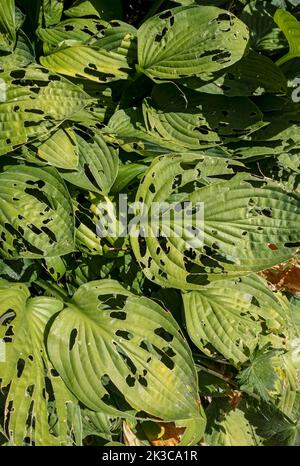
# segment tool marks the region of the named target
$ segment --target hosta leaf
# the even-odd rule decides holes
[[[86,254],[93,255],[103,255],[103,249],[102,238],[97,235],[96,224],[93,220],[93,214],[90,208],[89,211],[78,203],[75,210],[76,227],[75,236],[76,244],[76,248]]]
[[[138,31],[138,48],[139,70],[153,79],[177,79],[182,77],[217,71],[231,65],[243,57],[248,39],[248,31],[245,25],[233,15],[223,10],[213,7],[192,6],[180,7],[165,11],[147,20]]]
[[[70,444],[71,440],[68,435],[66,416],[67,405],[74,403],[74,398],[64,385],[61,379],[57,377],[47,357],[43,343],[43,336],[46,324],[50,318],[62,309],[63,303],[55,299],[42,297],[30,299],[28,291],[24,285],[8,283],[2,280],[0,284],[1,303],[0,308],[0,336],[5,343],[5,360],[0,360],[0,376],[2,388],[10,384],[6,403],[5,426],[11,445],[33,444],[38,445],[55,445]],[[48,411],[50,399],[56,400],[60,409],[56,436],[51,429],[48,420]]]
[[[67,127],[65,128],[60,128],[55,132],[44,142],[36,147],[37,156],[49,164],[58,168],[69,169],[76,169],[78,165],[78,150],[76,138],[74,131]]]
[[[237,280],[217,282],[214,286],[200,291],[194,291],[183,294],[184,309],[188,333],[196,346],[202,351],[212,357],[215,351],[222,355],[233,364],[238,366],[249,359],[249,355],[253,352],[258,345],[264,345],[267,339],[275,335],[282,335],[285,340],[288,334],[289,318],[288,304],[280,294],[275,295],[267,287],[266,282],[255,276],[241,278]],[[284,340],[280,338],[278,344],[282,345]]]
[[[42,0],[42,9],[44,20],[47,28],[48,27],[57,24],[60,20],[63,12],[64,2],[63,0]]]
[[[7,51],[5,52],[12,51],[14,46],[16,38],[16,29],[15,6],[15,0],[6,0],[1,7],[0,14],[0,51]]]
[[[168,84],[162,84],[154,87],[151,100],[146,100],[143,107],[144,119],[146,123],[147,130],[164,139],[187,149],[200,149],[202,145],[215,145],[221,142],[223,138],[230,139],[240,138],[259,127],[262,116],[261,112],[249,99],[241,97],[229,98],[222,96],[217,96],[185,90],[181,94],[176,87]]]
[[[66,188],[62,180],[54,169],[42,169],[34,167],[18,166],[11,166],[0,174],[0,233],[1,238],[0,245],[0,254],[6,258],[24,258],[51,257],[66,254],[74,250],[74,230],[72,205]]]
[[[0,100],[0,154],[4,154],[14,149],[20,145],[34,140],[38,137],[44,136],[48,134],[50,130],[58,126],[61,122],[79,111],[91,102],[91,98],[79,87],[54,74],[43,68],[32,66],[25,69],[17,69],[1,74],[2,92],[3,96]]]
[[[84,77],[94,81],[103,82],[111,81],[113,79],[127,79],[130,70],[126,60],[121,61],[111,56],[107,51],[86,46],[76,45],[74,46],[65,48],[46,57],[40,57],[41,64],[54,72],[74,77]]]
[[[237,175],[230,180],[217,182],[207,184],[207,177],[217,175],[220,164],[216,158],[209,164],[207,158],[202,158],[198,155],[171,155],[156,158],[147,172],[136,194],[136,201],[144,204],[137,212],[137,223],[131,230],[131,242],[134,253],[146,276],[162,286],[183,289],[196,289],[215,280],[262,270],[291,258],[299,245],[300,199],[298,194],[285,191],[277,185],[243,174]],[[188,214],[183,224],[184,202],[190,202],[193,210]],[[177,207],[177,216],[171,214],[174,209],[174,202]],[[200,215],[204,208],[204,218]],[[157,220],[151,222],[151,217]]]
[[[49,332],[47,345],[50,357],[55,367],[67,385],[85,405],[91,409],[106,412],[116,413],[114,407],[110,405],[116,392],[135,408],[166,420],[194,418],[200,417],[200,409],[197,391],[197,381],[189,350],[179,332],[179,328],[174,319],[156,303],[144,297],[137,297],[114,281],[105,280],[87,283],[81,287],[75,294],[71,303],[55,320]]]
[[[108,124],[108,129],[113,141],[117,141],[119,145],[121,145],[123,149],[129,152],[133,151],[148,155],[158,155],[171,152],[180,152],[182,149],[182,145],[177,145],[172,141],[166,140],[153,131],[151,132],[146,128],[142,110],[141,108],[131,108],[124,110],[117,110],[111,118]]]
[[[130,163],[131,164],[121,165],[119,167],[118,174],[114,184],[112,188],[112,193],[122,193],[122,190],[128,186],[132,181],[136,181],[137,177],[139,179],[142,174],[146,171],[147,165]]]
[[[300,48],[299,44],[300,34],[300,22],[290,13],[284,10],[278,9],[274,15],[274,19],[279,27],[284,33],[289,45],[289,52],[277,61],[277,65],[279,66],[292,59],[300,57]]]
[[[65,180],[84,189],[101,193],[104,195],[108,194],[117,176],[119,159],[118,158],[118,151],[106,143],[100,131],[95,128],[90,129],[88,133],[84,131],[77,131],[76,137],[79,151],[79,165],[76,172],[66,172],[62,174]]]
[[[276,355],[276,351],[268,351],[262,348],[262,350],[254,353],[251,357],[251,361],[248,367],[246,368],[238,374],[238,379],[243,390],[247,390],[251,392],[255,392],[259,394],[261,398],[268,400],[270,392],[275,389],[275,384],[278,376],[275,371],[275,366],[273,360]]]
[[[45,259],[45,266],[47,270],[54,280],[57,281],[59,280],[65,275],[66,271],[66,265],[64,261],[61,257],[57,256],[55,257],[49,257]]]
[[[44,51],[46,54],[50,46],[50,51],[54,51],[55,47],[58,47],[62,42],[71,40],[80,43],[90,42],[93,37],[96,39],[107,26],[109,24],[104,21],[93,19],[70,19],[61,22],[54,27],[48,28],[42,28],[38,29],[37,33],[39,37],[44,43]]]
[[[247,410],[244,402],[236,409],[232,409],[227,400],[214,399],[213,403],[209,407],[207,411],[208,417],[208,424],[207,433],[205,436],[205,442],[213,446],[256,446],[261,445],[263,440],[258,435],[255,428],[247,418]]]
[[[291,102],[292,100],[277,96],[266,96],[257,97],[256,103],[264,114],[264,119],[265,125],[251,136],[252,141],[277,141],[282,147],[281,153],[300,144],[300,139],[298,130],[298,126],[300,121],[300,108],[298,103]]]
[[[6,54],[0,57],[0,72],[4,70],[20,68],[25,67],[34,61],[34,51],[32,45],[29,40],[27,36],[22,31],[18,31],[17,38],[16,46],[11,54]]]
[[[120,427],[120,419],[116,419],[112,418],[105,414],[101,412],[97,412],[89,410],[85,408],[81,410],[83,438],[93,435],[98,436],[111,441],[113,433]]]
[[[276,10],[276,7],[272,5],[270,1],[258,0],[251,0],[245,7],[241,15],[241,20],[249,27],[252,46],[256,50],[271,54],[286,47],[286,42],[282,33],[274,21],[273,16]]]
[[[0,274],[1,278],[8,280],[12,282],[26,282],[28,283],[36,280],[38,275],[40,272],[40,266],[34,261],[30,259],[21,260],[4,260],[0,259]]]
[[[101,17],[100,14],[96,8],[96,4],[94,7],[92,0],[76,0],[71,7],[64,12],[66,16],[71,17],[79,17],[92,16]]]
[[[243,96],[260,95],[264,93],[285,93],[287,84],[285,76],[279,68],[274,64],[272,60],[265,56],[251,50],[247,55],[242,58],[239,62],[209,77],[205,81],[200,78],[194,77],[184,79],[179,82],[183,85],[201,92],[205,92],[211,94],[223,94],[227,96]]]

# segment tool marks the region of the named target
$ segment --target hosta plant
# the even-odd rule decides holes
[[[300,445],[300,302],[296,275],[300,242],[300,65],[300,2],[295,0],[177,1],[35,0],[3,0],[0,9],[0,444],[9,446],[118,445]],[[292,287],[283,287],[287,274]]]

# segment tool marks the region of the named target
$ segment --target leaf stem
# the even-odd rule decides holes
[[[41,279],[39,279],[35,281],[35,283],[53,296],[59,299],[63,299],[64,301],[68,301],[69,297],[67,293],[57,285],[49,283]]]

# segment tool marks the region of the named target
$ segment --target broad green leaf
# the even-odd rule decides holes
[[[119,166],[118,174],[114,184],[112,188],[112,193],[122,193],[125,188],[132,182],[134,182],[138,179],[140,179],[141,175],[147,170],[147,166],[143,164],[138,164],[130,163],[128,164]]]
[[[100,131],[95,128],[86,132],[77,130],[76,138],[79,151],[79,165],[76,171],[63,173],[62,176],[69,182],[84,189],[97,192],[107,196],[117,176],[119,159],[118,158],[118,151],[110,145],[106,143]]]
[[[217,175],[220,168],[224,169],[224,158],[221,164],[215,156],[210,160],[205,156],[186,154],[157,157],[148,170],[136,194],[136,202],[142,202],[143,206],[136,210],[137,219],[130,232],[132,247],[135,255],[147,278],[162,286],[183,289],[199,289],[213,280],[227,278],[265,269],[293,257],[299,245],[300,199],[297,193],[287,192],[276,184],[244,174],[239,174],[226,181],[206,182]],[[192,210],[190,214],[184,213],[184,202],[191,203]],[[174,204],[178,206],[174,215]]]
[[[20,30],[17,35],[17,40],[15,48],[11,54],[6,54],[0,57],[0,72],[4,70],[21,68],[25,67],[34,62],[34,51],[32,45],[29,40],[27,36]]]
[[[47,270],[54,280],[57,281],[59,280],[65,275],[66,271],[66,265],[64,261],[61,257],[57,256],[53,257],[50,257],[45,259],[45,266]]]
[[[276,351],[268,351],[263,349],[260,351],[254,352],[250,361],[249,366],[240,372],[237,377],[242,390],[258,393],[261,398],[268,400],[271,392],[275,390],[275,386],[278,376],[275,370],[275,365],[273,359],[276,358]]]
[[[0,251],[1,256],[8,259],[24,257],[24,258],[51,257],[66,254],[74,250],[74,235],[73,212],[69,194],[62,180],[54,169],[42,169],[34,167],[18,166],[10,166],[0,174],[0,230],[1,234]]]
[[[75,133],[71,128],[65,127],[67,128],[60,128],[55,132],[44,142],[36,147],[36,152],[38,157],[52,166],[69,170],[76,169],[78,165],[78,148]]]
[[[133,62],[136,61],[136,32],[134,28],[127,25],[116,22],[116,27],[108,27],[103,33],[103,38],[96,41],[90,45],[82,45],[78,44],[67,46],[67,41],[64,46],[48,56],[40,58],[41,64],[49,69],[58,73],[74,77],[83,77],[98,82],[108,82],[120,79],[128,79],[132,69]]]
[[[247,418],[247,410],[244,402],[236,409],[231,408],[228,400],[223,400],[215,399],[209,407],[207,411],[208,419],[208,425],[207,432],[205,436],[205,443],[212,446],[257,446],[262,444],[263,439],[259,437],[255,427],[251,424]]]
[[[56,75],[43,68],[34,66],[31,66],[24,69],[17,69],[1,74],[2,99],[0,97],[0,154],[4,154],[15,149],[19,146],[28,142],[33,142],[36,138],[44,137],[49,133],[51,129],[54,129],[66,119],[82,109],[91,102],[91,98],[79,87]]]
[[[139,63],[138,70],[155,80],[162,79],[177,79],[188,76],[217,71],[231,65],[242,58],[248,42],[248,31],[246,26],[232,14],[227,11],[212,7],[191,6],[180,7],[165,11],[147,20],[138,31],[138,57]]]
[[[40,264],[38,264],[33,260],[29,259],[21,260],[23,259],[15,260],[4,260],[0,259],[0,274],[1,278],[8,280],[11,282],[26,282],[28,283],[36,280],[40,272]]]
[[[300,48],[299,44],[300,34],[300,22],[290,13],[284,10],[278,9],[274,15],[274,19],[278,26],[283,32],[288,42],[289,46],[289,52],[283,56],[277,61],[277,65],[279,66],[292,59],[300,57]]]
[[[259,109],[249,99],[241,97],[228,98],[220,95],[209,95],[204,93],[194,92],[187,89],[180,92],[176,87],[169,84],[161,84],[154,87],[152,94],[152,99],[146,99],[143,106],[143,111],[145,123],[148,132],[165,140],[189,150],[201,149],[202,145],[215,145],[221,143],[224,138],[231,140],[240,138],[254,131],[261,126],[262,115]]]
[[[47,54],[54,51],[56,47],[60,46],[64,42],[72,41],[80,43],[90,42],[94,37],[94,41],[101,36],[103,31],[108,25],[108,23],[104,21],[93,19],[85,19],[69,19],[61,22],[54,27],[48,28],[40,28],[37,32],[38,37],[44,42],[44,52]]]
[[[57,24],[60,20],[62,16],[63,12],[64,2],[63,0],[42,0],[42,9],[43,17],[46,27],[48,27]]]
[[[298,130],[298,126],[300,121],[300,108],[299,103],[293,102],[292,99],[288,99],[283,96],[276,96],[264,95],[256,98],[256,103],[264,115],[264,121],[265,125],[250,136],[253,141],[277,141],[282,147],[281,153],[293,148],[297,145],[300,146],[300,139]]]
[[[288,303],[279,293],[275,295],[268,288],[265,281],[255,276],[252,276],[230,281],[221,281],[208,288],[204,288],[200,291],[193,291],[182,294],[187,328],[189,334],[194,344],[202,351],[212,358],[216,352],[222,355],[234,365],[238,366],[247,361],[257,346],[263,346],[277,336],[277,345],[281,348],[289,334],[289,314]]]
[[[93,212],[89,209],[77,202],[75,209],[76,228],[75,232],[75,236],[76,248],[83,253],[95,256],[103,254],[103,243],[102,238],[98,236],[96,228],[97,224],[93,217]]]
[[[251,43],[255,50],[269,54],[273,54],[286,47],[286,42],[282,33],[274,21],[273,16],[277,8],[269,1],[261,0],[251,0],[245,7],[241,15],[241,20],[249,27]]]
[[[111,138],[112,142],[117,142],[125,151],[132,152],[132,151],[153,156],[171,152],[180,152],[183,147],[161,137],[156,133],[148,131],[145,124],[143,113],[141,108],[131,108],[123,110],[117,110],[111,118],[108,124],[107,129]]]
[[[0,51],[8,52],[12,50],[15,44],[16,38],[16,28],[15,5],[15,0],[3,0],[0,12]]]
[[[76,0],[70,8],[69,8],[64,12],[66,16],[71,17],[80,17],[91,16],[95,16],[100,18],[101,16],[100,14],[94,5],[92,0]]]
[[[180,84],[201,92],[205,92],[211,94],[223,94],[227,96],[243,96],[260,95],[264,93],[285,93],[287,85],[285,76],[280,69],[274,64],[272,60],[265,56],[251,50],[247,55],[243,57],[240,61],[226,69],[212,75],[208,74],[207,80],[202,80],[201,78],[193,77],[180,80]]]
[[[57,376],[47,357],[43,342],[44,330],[49,319],[62,309],[64,303],[52,298],[41,297],[29,299],[29,293],[26,287],[20,284],[12,284],[1,280],[0,285],[0,294],[1,298],[0,311],[0,336],[3,340],[5,349],[4,353],[5,359],[0,361],[1,387],[4,388],[10,384],[6,401],[5,416],[6,433],[9,437],[11,445],[22,445],[26,444],[43,445],[56,445],[71,444],[71,439],[68,434],[66,412],[68,404],[76,403],[72,395]],[[55,436],[48,422],[50,399],[57,401],[60,408],[57,430]]]
[[[54,321],[49,332],[47,343],[50,359],[70,390],[88,407],[93,410],[111,413],[117,413],[113,400],[124,399],[134,408],[166,420],[196,418],[200,417],[200,408],[197,390],[197,378],[188,347],[179,332],[179,328],[172,316],[151,300],[133,294],[114,281],[104,280],[92,282],[82,286],[75,294],[71,302]]]
[[[96,412],[85,408],[81,410],[83,437],[84,438],[92,435],[94,436],[98,436],[107,440],[112,441],[112,438],[114,431],[119,430],[121,420],[117,418],[112,418],[105,414],[101,412]]]

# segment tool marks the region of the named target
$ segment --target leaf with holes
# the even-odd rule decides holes
[[[138,31],[138,70],[155,80],[162,79],[175,79],[203,73],[214,72],[227,67],[241,59],[245,51],[248,40],[248,29],[242,22],[229,12],[215,7],[192,6],[180,7],[165,11],[147,20]]]
[[[275,346],[281,347],[289,336],[291,323],[287,300],[279,294],[274,295],[265,282],[255,276],[245,277],[230,281],[221,281],[208,288],[204,288],[200,291],[193,291],[183,294],[184,309],[188,333],[196,346],[211,357],[218,353],[222,355],[233,364],[238,366],[247,361],[257,347],[266,345],[268,341]]]
[[[130,230],[132,248],[147,278],[165,287],[173,287],[181,289],[198,289],[214,280],[247,274],[253,271],[259,271],[291,258],[299,246],[300,206],[298,193],[286,192],[277,185],[246,174],[238,174],[229,180],[207,183],[207,177],[218,174],[219,164],[209,165],[205,156],[201,158],[197,155],[171,155],[156,158],[147,172],[136,194],[136,201],[144,204],[136,209],[137,220]]]
[[[50,359],[70,390],[90,409],[117,414],[127,402],[135,409],[168,420],[195,418],[200,417],[201,413],[197,390],[197,380],[188,346],[181,336],[179,327],[171,315],[154,302],[146,298],[134,295],[114,281],[105,280],[92,282],[82,286],[75,294],[70,304],[58,316],[54,321],[49,332],[47,343]]]
[[[92,100],[82,89],[67,81],[63,78],[43,68],[32,65],[24,69],[16,69],[1,74],[1,78],[3,98],[0,98],[0,155],[5,154],[23,144],[28,142],[32,142],[38,138],[47,136],[50,130],[54,129],[66,119],[81,110]]]
[[[5,411],[5,428],[11,445],[54,445],[73,444],[69,436],[66,418],[68,406],[76,402],[73,396],[67,389],[51,365],[46,354],[43,341],[44,330],[49,319],[63,308],[63,303],[53,298],[39,297],[31,299],[27,288],[21,284],[13,284],[0,280],[0,336],[4,344],[4,358],[0,360],[0,379],[2,388],[9,386]],[[55,400],[57,404],[56,409],[59,416],[56,432],[55,433],[48,422],[48,411],[51,400]]]
[[[68,42],[61,42],[60,48],[51,54],[40,59],[42,65],[54,72],[73,77],[81,77],[89,79],[93,81],[104,83],[121,79],[128,79],[131,72],[133,64],[136,60],[136,32],[134,28],[127,25],[122,26],[121,22],[116,22],[116,27],[109,27],[101,33],[101,27],[99,35],[103,37],[90,44],[92,45],[78,43],[68,46]],[[98,22],[95,27],[99,30]]]
[[[83,130],[76,130],[76,136],[79,152],[79,165],[76,171],[61,173],[65,180],[83,189],[93,191],[107,195],[115,180],[117,175],[119,162],[118,153],[112,146],[106,143],[101,132],[95,128],[91,129],[87,132]]]
[[[22,257],[26,258],[49,257],[66,254],[74,250],[74,230],[73,209],[69,194],[62,180],[55,169],[20,166],[10,166],[0,176],[0,253],[2,257],[9,259]]]

